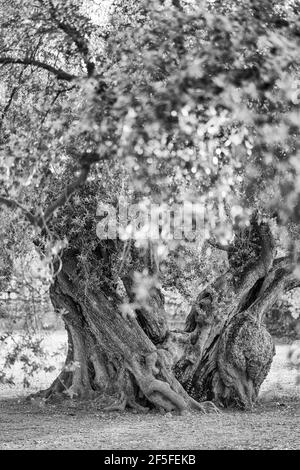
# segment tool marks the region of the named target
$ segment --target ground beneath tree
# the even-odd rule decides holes
[[[135,449],[251,449],[300,449],[300,405],[297,401],[273,402],[257,406],[252,412],[227,411],[219,415],[202,415],[191,413],[185,416],[150,414],[143,416],[130,413],[103,413],[85,409],[85,407],[75,408],[63,406],[49,406],[42,408],[37,405],[18,403],[14,400],[0,401],[0,449]]]
[[[263,385],[260,397],[260,401],[252,411],[243,412],[235,411],[223,411],[221,415],[192,413],[182,416],[167,414],[152,413],[141,415],[130,413],[104,413],[97,409],[96,405],[68,401],[63,404],[46,405],[37,399],[30,402],[24,400],[24,390],[20,397],[20,388],[0,387],[0,449],[151,449],[182,449],[186,450],[201,449],[300,449],[300,387],[295,385],[297,374],[297,370],[287,361],[288,345],[276,345],[277,352],[269,375]]]

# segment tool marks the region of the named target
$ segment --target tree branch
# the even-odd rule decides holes
[[[9,208],[15,209],[17,208],[21,210],[31,225],[43,228],[48,220],[57,209],[65,204],[73,193],[83,184],[84,184],[88,176],[89,172],[90,166],[84,166],[81,171],[77,179],[68,185],[58,198],[48,206],[45,212],[40,215],[34,215],[18,202],[15,200],[0,196],[0,204],[4,205]]]
[[[52,19],[58,28],[66,34],[73,42],[76,46],[78,51],[82,56],[86,66],[89,78],[92,75],[95,69],[95,65],[93,61],[90,60],[90,54],[88,44],[84,38],[80,33],[80,31],[70,24],[66,22],[62,21],[60,16],[58,16],[55,6],[51,0],[49,0],[45,3],[48,4],[48,10]]]
[[[0,204],[4,205],[9,208],[16,209],[21,209],[26,218],[32,225],[36,225],[36,219],[34,215],[18,202],[16,200],[10,199],[0,195]]]
[[[22,58],[4,57],[0,57],[0,64],[7,65],[14,64],[18,64],[34,66],[48,71],[56,76],[60,80],[72,81],[78,77],[67,72],[61,69],[58,69],[49,64],[34,59],[26,58],[20,59]]]
[[[284,291],[287,292],[288,292],[296,288],[299,288],[300,286],[300,279],[295,277],[287,280],[284,287]]]
[[[35,215],[33,214],[16,201],[5,197],[0,195],[0,204],[5,205],[10,208],[17,208],[21,209],[27,219],[32,225],[40,228],[44,227],[46,223],[57,209],[61,207],[67,202],[71,195],[83,185],[86,181],[88,177],[91,167],[95,162],[99,161],[99,154],[91,152],[84,154],[81,158],[81,170],[79,176],[73,182],[68,185],[58,197],[55,201],[50,204],[45,211],[40,214]]]
[[[296,288],[300,287],[300,279],[293,273],[297,263],[292,260],[291,256],[283,256],[274,260],[273,265],[268,277],[270,279],[274,278],[277,272],[281,271],[281,273],[284,273],[286,278],[284,285],[284,291],[287,292]],[[267,285],[268,278],[265,281],[265,285]]]
[[[49,219],[56,210],[64,205],[75,191],[86,182],[89,173],[90,167],[89,165],[83,167],[77,179],[68,185],[55,201],[50,204],[45,211],[41,216],[37,218],[37,222],[38,226],[42,227]]]

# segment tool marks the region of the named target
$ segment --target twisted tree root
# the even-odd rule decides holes
[[[132,361],[128,367],[134,375],[141,390],[147,399],[159,408],[165,409],[167,411],[173,411],[175,410],[181,414],[190,408],[195,409],[204,413],[209,412],[209,408],[216,413],[220,413],[217,407],[211,402],[198,403],[191,397],[187,393],[176,380],[172,380],[169,376],[169,372],[165,369],[164,364],[158,361],[158,353],[155,351],[145,357],[146,369],[137,361]],[[159,373],[167,379],[171,380],[171,386],[168,382],[155,378]]]
[[[143,406],[137,403],[133,398],[128,396],[122,391],[118,400],[117,400],[113,403],[103,408],[102,411],[123,411],[128,407],[136,411],[143,413],[147,413],[149,410],[149,408]]]

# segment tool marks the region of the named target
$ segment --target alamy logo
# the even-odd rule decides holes
[[[192,242],[204,237],[204,206],[187,201],[180,204],[169,205],[165,203],[161,204],[156,204],[146,200],[133,204],[129,204],[125,198],[120,198],[117,205],[99,203],[96,216],[98,220],[96,232],[99,239],[114,239],[119,238],[123,240],[129,239],[172,240],[179,240],[183,239]]]

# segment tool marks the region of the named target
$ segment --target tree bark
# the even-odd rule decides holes
[[[192,397],[198,401],[211,400],[223,407],[233,406],[243,408],[252,407],[256,400],[261,386],[270,369],[275,350],[271,336],[267,331],[263,321],[265,313],[269,310],[290,283],[290,271],[287,263],[274,261],[275,253],[273,238],[267,224],[252,220],[252,235],[246,234],[250,243],[257,237],[258,247],[257,256],[241,270],[241,266],[232,263],[227,273],[219,278],[200,293],[186,320],[186,331],[189,335],[183,354],[174,366],[176,377]],[[242,257],[237,248],[238,243],[236,239],[230,251],[238,258]]]
[[[84,398],[96,397],[101,407],[108,410],[122,409],[132,407],[141,411],[150,408],[182,412],[188,408],[202,411],[217,410],[212,402],[225,407],[230,406],[251,407],[258,396],[259,389],[270,368],[274,352],[273,342],[263,323],[264,314],[274,303],[282,291],[292,284],[291,274],[287,260],[275,260],[275,250],[272,235],[267,224],[259,223],[254,217],[250,227],[242,233],[238,233],[229,251],[229,270],[200,293],[187,318],[185,332],[174,334],[168,330],[164,308],[164,299],[157,287],[150,289],[148,307],[138,304],[133,286],[133,274],[129,272],[122,279],[130,302],[136,306],[136,316],[122,315],[122,302],[111,283],[100,282],[98,287],[81,287],[81,268],[76,255],[70,248],[62,257],[62,268],[51,288],[51,300],[57,309],[64,309],[64,319],[68,335],[68,352],[64,369],[52,385],[43,393],[47,400],[57,395]],[[95,254],[108,263],[104,249],[96,249]],[[109,265],[104,276],[110,278]]]
[[[92,290],[88,288],[84,290],[80,287],[78,269],[74,254],[71,250],[62,257],[62,269],[56,278],[50,293],[53,304],[57,309],[64,309],[63,316],[68,334],[68,353],[64,369],[54,383],[42,394],[47,400],[62,394],[70,397],[89,398],[96,397],[100,407],[109,410],[121,410],[127,406],[141,411],[154,407],[162,410],[183,412],[188,409],[194,409],[205,412],[209,408],[213,409],[213,403],[201,404],[192,399],[175,377],[172,368],[172,359],[163,344],[166,336],[166,324],[163,320],[158,321],[156,307],[163,308],[158,291],[154,292],[154,297],[147,321],[141,322],[139,317],[144,314],[139,311],[136,317],[121,315],[121,302],[118,296],[111,288]],[[158,322],[162,332],[158,335]]]

